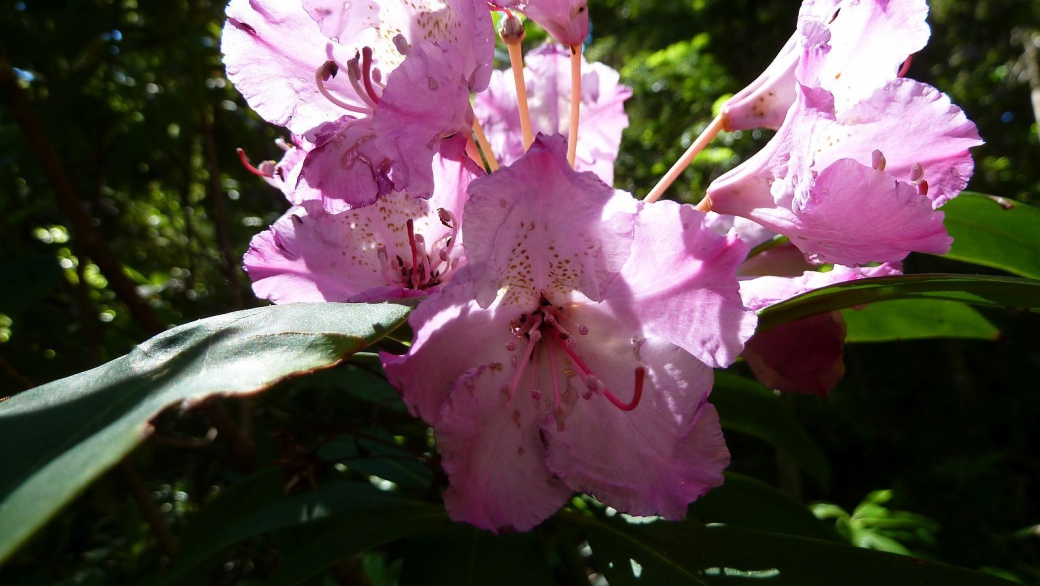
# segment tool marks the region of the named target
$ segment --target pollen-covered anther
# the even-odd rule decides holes
[[[872,153],[872,165],[873,169],[883,172],[886,166],[886,160],[884,156],[880,150],[874,150]]]
[[[927,195],[929,190],[928,182],[924,178],[924,171],[922,166],[918,163],[914,163],[911,168],[910,175],[911,185],[914,185],[920,195]]]
[[[509,11],[506,11],[506,18],[503,19],[499,30],[499,34],[501,38],[506,45],[519,45],[526,38],[526,32],[523,24],[521,20]]]
[[[588,327],[583,324],[580,324],[578,328],[578,333],[583,336],[588,335],[589,331]]]

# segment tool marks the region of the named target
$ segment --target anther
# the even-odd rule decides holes
[[[407,56],[411,49],[411,47],[406,38],[403,35],[399,34],[393,38],[393,42],[398,52],[403,56]]]
[[[914,163],[911,167],[910,174],[910,182],[917,182],[921,181],[924,177],[924,171],[922,166],[918,163]]]
[[[886,165],[886,160],[885,158],[880,150],[874,150],[872,153],[872,166],[875,170],[884,172]]]
[[[580,324],[578,330],[579,334],[583,336],[588,335],[589,331],[588,327],[583,324]]]
[[[526,32],[521,20],[510,12],[507,12],[507,16],[503,19],[499,30],[499,34],[501,38],[506,45],[520,44],[526,38]]]

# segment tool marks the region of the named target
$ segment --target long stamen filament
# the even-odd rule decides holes
[[[526,34],[522,21],[510,12],[506,11],[507,17],[503,20],[499,31],[500,37],[507,47],[512,71],[514,78],[524,149],[527,150],[533,142],[533,132],[530,117],[526,84],[523,72],[522,42]]]
[[[538,328],[541,324],[541,319],[536,319],[532,328],[528,333],[529,337],[528,343],[521,360],[517,365],[517,370],[509,386],[509,398],[512,399],[512,394],[515,390],[532,357],[535,348],[541,337],[541,334]]]
[[[348,62],[348,79],[357,94],[373,111],[376,107],[376,103],[374,99],[362,85],[361,79],[362,73],[359,61],[359,57],[356,56]]]
[[[483,153],[492,172],[493,172],[499,169],[499,164],[492,150],[489,142],[479,121],[475,117],[474,119],[473,131],[480,148]]]
[[[238,148],[236,151],[243,166],[252,174],[263,177],[273,177],[273,170],[274,164],[269,161],[262,162],[260,168],[254,167],[249,161],[245,152],[242,148]]]
[[[607,387],[602,387],[603,394],[618,408],[623,411],[630,411],[636,408],[641,399],[646,369],[640,366],[635,369],[635,388],[631,402],[626,403],[617,398]],[[568,355],[586,376],[592,375],[591,369],[588,366],[565,342],[556,332],[552,332],[550,336]]]
[[[380,101],[380,96],[374,89],[372,83],[372,59],[373,53],[371,48],[367,46],[362,49],[362,78],[365,89],[374,102],[377,103]]]
[[[411,284],[413,289],[417,289],[419,284],[418,265],[418,252],[414,230],[414,221],[410,218],[406,223],[410,247],[412,252],[411,277]]]
[[[643,201],[649,203],[657,201],[691,163],[695,158],[715,137],[725,127],[725,115],[720,113],[709,125],[670,169],[650,192]],[[707,201],[710,210],[710,201],[706,199],[701,202]],[[700,208],[700,203],[697,208],[706,211]]]
[[[574,167],[576,155],[581,98],[581,67],[582,47],[580,44],[570,46],[571,54],[571,80],[570,121],[569,125],[567,159],[572,168]]]
[[[330,77],[334,77],[334,72],[338,66],[335,62],[329,61],[317,69],[315,76],[315,81],[319,91],[324,97],[332,103],[346,110],[360,114],[369,115],[373,113],[372,109],[353,105],[346,102],[338,98],[331,93],[323,82]]]

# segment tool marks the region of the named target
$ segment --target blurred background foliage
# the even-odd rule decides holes
[[[242,146],[254,161],[281,157],[274,140],[285,132],[260,121],[224,77],[218,44],[224,3],[205,0],[23,0],[0,5],[0,251],[0,397],[96,366],[167,326],[256,305],[239,264],[249,240],[288,208],[280,194],[242,169],[234,149]],[[770,446],[738,434],[727,435],[736,471],[780,486],[803,501],[828,501],[815,510],[844,524],[846,538],[910,550],[916,554],[971,568],[987,567],[1027,584],[1040,584],[1040,408],[1038,316],[990,311],[1003,336],[997,342],[923,341],[849,347],[847,376],[829,400],[787,396],[787,403],[828,454],[833,472],[829,487],[801,477]],[[592,0],[593,33],[587,56],[614,66],[634,91],[617,172],[617,186],[643,195],[711,119],[714,107],[757,76],[792,32],[799,2],[792,0]],[[165,414],[155,423],[161,434],[133,457],[138,472],[111,473],[82,497],[0,573],[0,583],[121,583],[167,563],[133,494],[142,487],[176,534],[207,499],[241,477],[228,446],[212,441],[211,421],[203,413]],[[976,150],[976,174],[969,188],[1040,205],[1040,141],[1030,91],[1040,92],[1036,61],[1040,39],[1040,3],[1035,0],[931,0],[931,44],[915,58],[908,75],[946,90],[978,125],[986,145]],[[289,384],[252,403],[226,402],[235,414],[254,420],[259,462],[292,461],[292,446],[322,437],[316,430],[352,429],[388,416],[395,426],[417,426],[398,410],[363,409],[314,380]],[[671,197],[694,202],[712,180],[756,151],[772,133],[756,131],[721,135],[670,191]],[[254,540],[239,545],[210,579],[228,584],[273,567],[272,543]],[[908,271],[945,270],[977,272],[977,268],[929,257],[910,258]],[[386,555],[358,559],[365,574],[393,577],[401,565]],[[913,536],[866,522],[897,518]]]

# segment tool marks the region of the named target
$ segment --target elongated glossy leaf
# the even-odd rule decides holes
[[[495,535],[466,524],[458,524],[448,528],[411,538],[406,549],[399,586],[536,586],[556,584],[535,532],[509,535]]]
[[[291,551],[283,551],[283,563],[271,578],[264,583],[271,585],[294,585],[300,583],[342,559],[374,547],[423,532],[440,529],[450,526],[450,522],[442,506],[416,502],[407,507],[364,511],[338,518],[333,522],[325,524],[325,530],[310,532],[309,538],[302,539],[296,534]]]
[[[971,307],[961,302],[951,301],[906,299],[871,304],[861,309],[847,309],[842,311],[847,327],[846,342],[876,342],[932,338],[957,338],[995,340],[999,335],[999,330],[984,317]]]
[[[1012,308],[1034,311],[1040,310],[1040,281],[1020,278],[949,274],[918,274],[864,279],[837,284],[806,293],[769,307],[759,313],[759,329],[763,330],[807,316],[882,301],[901,299],[933,299],[959,301],[981,306]]]
[[[306,485],[286,494],[281,481],[281,470],[269,468],[261,471],[231,487],[212,502],[206,505],[181,536],[182,549],[174,565],[170,568],[144,580],[141,585],[158,586],[181,583],[183,576],[197,565],[231,545],[244,539],[288,527],[314,526],[319,533],[368,513],[383,515],[388,509],[403,514],[416,508],[429,513],[429,505],[417,502],[399,493],[380,490],[368,481],[343,479],[324,479],[315,490]]]
[[[973,193],[963,193],[942,207],[945,217],[945,224],[954,241],[951,251],[945,257],[1001,269],[1021,276],[1040,279],[1040,208],[1003,198]]]
[[[824,452],[805,430],[795,416],[783,405],[775,394],[753,381],[731,373],[716,371],[716,381],[709,401],[717,408],[723,429],[745,433],[763,440],[784,451],[811,477],[826,486],[830,477],[830,469]]]
[[[643,525],[627,524],[619,519],[607,519],[566,511],[560,516],[583,529],[598,567],[612,586],[702,586],[768,584],[772,586],[911,586],[1001,586],[1009,583],[993,576],[909,557],[864,549],[832,542],[726,526],[706,526],[689,520],[682,522],[657,522]]]
[[[89,483],[141,443],[152,431],[148,421],[165,408],[176,404],[186,408],[210,396],[256,393],[289,376],[329,366],[381,337],[402,322],[409,309],[399,305],[325,304],[277,306],[231,313],[178,327],[143,343],[130,354],[92,370],[21,393],[0,404],[0,536],[0,562],[11,554],[28,536]]]
[[[689,517],[707,523],[721,523],[760,530],[839,542],[839,537],[830,524],[821,521],[815,517],[808,507],[777,488],[751,477],[727,471],[723,485],[712,490],[691,504],[687,513]]]

